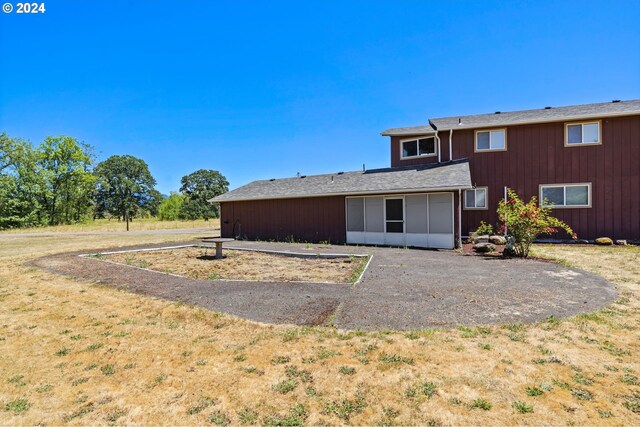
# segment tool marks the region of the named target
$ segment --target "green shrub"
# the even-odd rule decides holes
[[[162,201],[158,209],[158,218],[162,221],[174,221],[180,219],[180,212],[185,200],[185,196],[178,193],[172,192],[170,196]]]
[[[481,221],[479,227],[471,234],[474,236],[492,235],[494,233],[492,224],[488,224],[483,221]]]
[[[532,243],[539,235],[557,233],[558,229],[562,229],[574,239],[578,237],[569,226],[562,221],[550,215],[551,211],[551,207],[538,206],[536,197],[532,197],[528,203],[524,203],[513,190],[508,189],[508,201],[500,200],[499,205],[497,210],[498,216],[502,224],[498,232],[500,234],[508,233],[507,246],[504,252],[520,257],[527,257]]]

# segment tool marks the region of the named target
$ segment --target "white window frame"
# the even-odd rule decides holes
[[[464,190],[464,202],[463,209],[466,210],[488,210],[488,187],[484,186],[486,187],[475,187],[471,189],[468,189]],[[483,207],[467,207],[467,192],[470,191],[476,191],[479,190],[484,190],[485,194],[485,206]]]
[[[485,129],[475,130],[474,135],[474,152],[484,152],[503,151],[507,150],[507,128],[496,128],[494,129]],[[496,132],[498,131],[502,131],[504,135],[504,148],[491,148],[491,132]],[[478,149],[478,133],[485,133],[489,133],[489,149]]]
[[[589,181],[589,183],[573,183],[551,184],[540,184],[539,189],[539,205],[543,207],[547,207],[555,209],[589,208],[593,207],[592,206],[592,185]],[[566,205],[566,187],[582,187],[587,186],[588,190],[587,194],[588,198],[586,205]],[[543,204],[543,200],[542,193],[543,188],[553,188],[556,187],[563,187],[563,196],[565,204],[562,205],[550,204],[549,205]]]
[[[403,139],[400,140],[400,159],[412,159],[426,157],[433,157],[437,156],[438,148],[438,141],[435,137],[435,135],[427,135],[423,136],[415,137]],[[434,142],[434,152],[426,154],[419,154],[419,140],[428,138],[433,138]],[[405,142],[409,142],[414,140],[416,144],[416,156],[404,156],[403,146]]]
[[[601,120],[594,120],[596,121],[572,122],[565,123],[565,132],[564,147],[576,147],[596,145],[602,145],[602,127]],[[584,133],[583,129],[584,125],[588,125],[591,124],[598,124],[598,142],[584,142]],[[569,144],[569,126],[574,126],[576,125],[580,125],[582,130],[582,136],[583,142],[577,143]]]

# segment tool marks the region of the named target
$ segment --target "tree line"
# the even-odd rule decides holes
[[[130,155],[114,155],[96,164],[95,148],[70,136],[47,137],[37,147],[25,140],[0,133],[0,229],[79,223],[98,218],[115,218],[126,222],[128,230],[129,221],[135,218],[158,216],[162,220],[216,218],[220,215],[218,206],[206,200],[228,191],[228,181],[219,171],[202,169],[182,177],[180,190],[166,199],[155,187],[156,183],[145,161]]]

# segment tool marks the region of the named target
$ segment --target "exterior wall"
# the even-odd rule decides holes
[[[346,239],[345,206],[345,196],[324,197],[262,200],[221,203],[221,237],[235,237],[239,235],[243,238],[254,240],[289,240],[292,236],[295,240],[311,242],[328,241],[332,243],[344,243]]]
[[[315,242],[324,241],[341,244],[346,242],[346,219],[345,196],[263,200],[234,202],[224,202],[220,203],[221,215],[221,237],[233,238],[239,236],[244,239],[257,240],[275,240],[284,241],[292,238],[297,241]],[[453,193],[454,205],[454,229],[455,241],[458,242],[458,191]]]
[[[429,163],[438,163],[438,156],[427,156],[401,160],[401,146],[400,141],[413,138],[410,136],[404,136],[400,137],[394,136],[391,139],[391,167],[405,166]],[[448,157],[448,133],[446,141],[441,141],[442,146],[447,149],[446,156]],[[438,148],[436,142],[436,154]],[[442,156],[446,154],[443,151]],[[415,135],[419,137],[423,135]]]
[[[462,234],[466,235],[477,227],[482,220],[493,225],[497,223],[496,209],[499,200],[503,198],[505,185],[514,190],[523,198],[539,197],[539,184],[592,183],[592,208],[555,208],[553,214],[569,224],[577,233],[580,238],[590,239],[606,236],[616,239],[640,239],[640,115],[601,119],[602,145],[564,147],[564,122],[511,126],[507,127],[507,151],[474,153],[474,129],[453,131],[453,159],[469,158],[472,183],[479,187],[488,187],[488,210],[462,210]],[[442,144],[442,161],[448,160],[448,132],[439,132]],[[392,165],[399,166],[397,159],[392,157]]]

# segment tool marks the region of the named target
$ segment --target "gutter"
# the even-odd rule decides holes
[[[410,188],[391,190],[376,190],[356,192],[331,193],[327,193],[308,195],[300,195],[282,196],[270,197],[248,198],[239,198],[219,200],[213,199],[208,200],[208,202],[213,203],[238,202],[243,201],[276,200],[306,198],[328,197],[335,196],[349,196],[372,195],[402,194],[417,193],[423,193],[449,191],[455,191],[469,189],[473,188],[472,184],[463,186],[443,187],[432,187]]]

